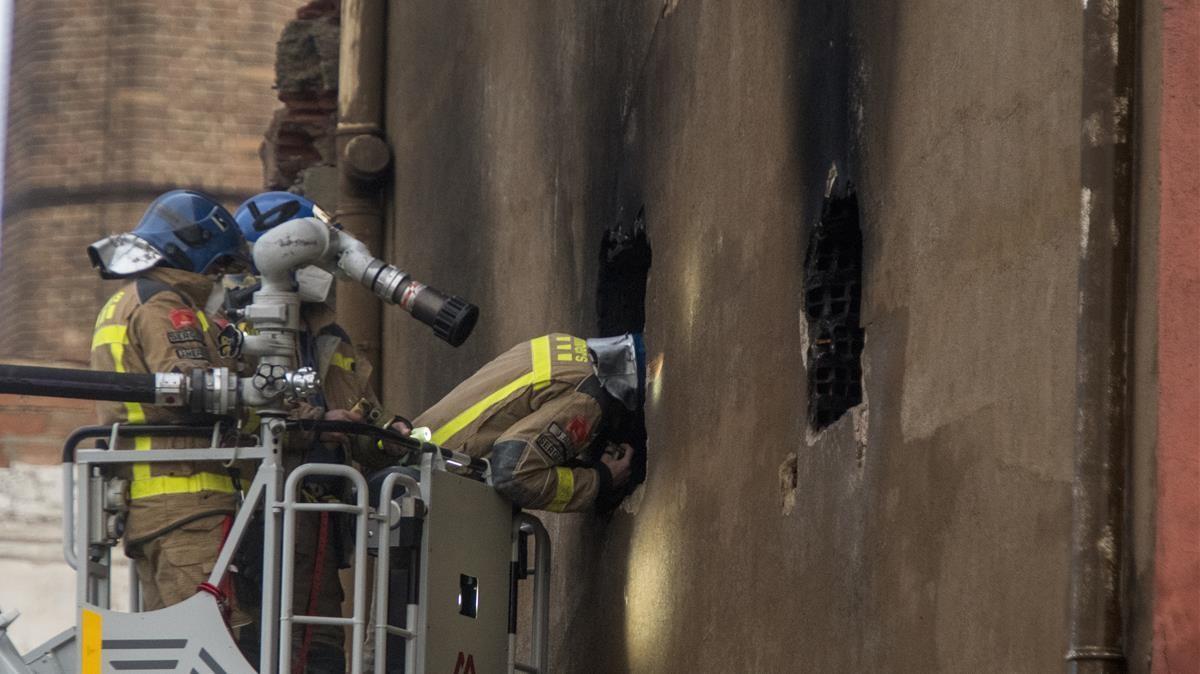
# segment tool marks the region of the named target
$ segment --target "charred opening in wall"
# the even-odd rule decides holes
[[[641,207],[632,223],[619,223],[605,231],[601,241],[596,303],[598,336],[610,336],[643,332],[645,324],[645,298],[648,275],[652,259],[652,253],[646,230],[645,208]]]
[[[820,219],[810,233],[804,268],[805,309],[809,338],[807,350],[809,406],[808,411],[810,425],[818,431],[839,419],[846,411],[862,402],[862,379],[861,356],[864,344],[864,330],[860,324],[863,249],[856,192],[850,184],[843,191],[830,194],[824,202]]]
[[[604,337],[643,332],[645,327],[645,300],[648,275],[652,260],[652,251],[647,233],[645,210],[642,206],[632,222],[621,222],[605,231],[601,240],[596,302],[597,322],[597,336]],[[633,489],[645,480],[647,436],[644,410],[640,408],[634,412],[611,415],[606,432],[610,440],[616,443],[627,443],[636,449],[631,459],[631,475],[624,494],[632,493]],[[619,503],[615,501],[598,507],[601,511],[613,508]]]

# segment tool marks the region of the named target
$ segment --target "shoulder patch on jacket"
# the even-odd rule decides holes
[[[591,435],[591,425],[586,417],[582,415],[577,415],[568,422],[566,429],[576,447],[584,447]]]
[[[535,445],[554,463],[560,465],[573,458],[576,453],[568,435],[556,422],[551,422],[546,430],[535,438]]]
[[[187,308],[177,308],[170,311],[169,318],[173,326],[176,330],[197,329],[200,324],[195,312]]]
[[[197,347],[195,348],[176,348],[175,351],[177,357],[188,360],[210,360],[207,348],[201,347]]]
[[[173,344],[177,344],[191,342],[203,342],[203,337],[197,328],[193,326],[177,330],[167,332],[168,341]]]

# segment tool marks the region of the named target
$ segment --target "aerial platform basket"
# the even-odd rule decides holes
[[[291,671],[293,633],[308,624],[345,625],[353,636],[347,662],[349,672],[548,672],[550,542],[539,519],[517,510],[491,487],[488,462],[366,425],[343,422],[305,422],[307,430],[364,433],[405,443],[419,461],[368,479],[349,465],[306,463],[285,476],[279,461],[284,432],[298,423],[279,416],[265,416],[254,446],[220,447],[221,426],[89,426],[72,433],[64,449],[64,556],[76,572],[76,624],[25,655],[19,654],[4,631],[17,612],[0,615],[0,674],[64,674],[136,671],[233,674]],[[246,534],[258,504],[268,504],[270,516],[263,518],[263,571],[258,670],[241,654],[223,618],[217,595],[201,592],[164,610],[123,612],[111,609],[112,548],[118,543],[122,485],[115,468],[132,462],[259,460],[259,466],[207,583],[216,589],[225,579],[238,546],[250,543]],[[299,615],[291,612],[297,513],[309,511],[341,512],[354,521],[352,613],[348,617]],[[210,446],[193,449],[110,450],[78,448],[85,441],[107,440],[107,447],[116,447],[118,437],[194,436],[211,438]],[[354,502],[309,503],[298,499],[300,481],[313,475],[345,481]],[[517,600],[522,581],[533,576],[531,663],[517,661]],[[138,583],[132,578],[130,604],[139,608]],[[527,538],[535,541],[532,567],[527,561]],[[368,556],[376,557],[373,578],[368,578]]]

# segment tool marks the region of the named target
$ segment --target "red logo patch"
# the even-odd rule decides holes
[[[460,651],[457,658],[454,670],[454,674],[476,674],[476,670],[472,654],[465,654],[464,652]]]
[[[175,329],[182,329],[188,327],[196,327],[199,325],[198,320],[195,314],[192,310],[184,308],[171,310],[169,317]]]
[[[583,416],[575,416],[567,425],[567,430],[576,446],[582,446],[588,437],[590,432],[590,427],[588,422]]]

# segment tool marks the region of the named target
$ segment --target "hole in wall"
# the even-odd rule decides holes
[[[601,242],[596,302],[597,320],[597,335],[601,337],[643,332],[645,327],[645,301],[647,281],[652,259],[652,250],[647,232],[645,208],[641,206],[632,221],[618,223],[604,232]],[[631,461],[631,475],[626,491],[630,493],[645,480],[647,440],[644,409],[631,414],[620,414],[610,423],[609,436],[614,442],[627,442],[637,450]]]
[[[638,211],[632,222],[617,224],[604,232],[601,242],[596,308],[597,312],[597,336],[613,336],[644,331],[645,323],[645,298],[648,275],[652,260],[652,251],[646,229],[645,209],[643,205]]]
[[[860,320],[862,277],[862,242],[857,197],[852,184],[847,183],[842,191],[832,190],[823,203],[820,219],[810,232],[804,270],[805,312],[810,340],[808,347],[808,416],[811,427],[816,430],[825,428],[862,401],[862,376],[861,357],[865,336]]]

